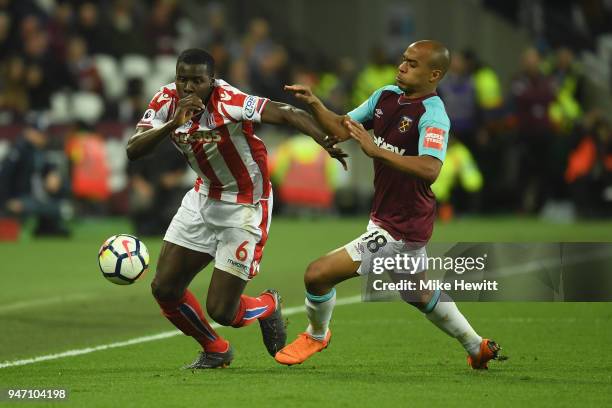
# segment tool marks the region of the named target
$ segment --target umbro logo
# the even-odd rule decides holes
[[[375,116],[376,118],[380,118],[383,114],[383,112],[381,108],[377,108],[375,111]]]

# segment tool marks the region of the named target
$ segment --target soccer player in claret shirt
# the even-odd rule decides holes
[[[426,40],[413,43],[405,50],[396,78],[397,85],[384,87],[376,91],[361,105],[344,116],[339,116],[328,110],[312,93],[309,88],[301,85],[294,85],[285,87],[312,108],[315,117],[327,132],[335,135],[341,142],[350,138],[357,140],[365,154],[373,159],[375,172],[374,181],[375,193],[367,232],[346,245],[312,262],[305,273],[307,315],[310,323],[306,331],[275,355],[279,363],[289,365],[301,363],[315,353],[327,347],[331,337],[329,325],[336,298],[335,285],[347,279],[371,273],[373,257],[394,257],[398,254],[414,257],[426,256],[425,247],[432,233],[435,214],[435,199],[430,187],[437,177],[444,159],[449,135],[450,123],[442,101],[436,94],[437,85],[447,71],[450,59],[448,50],[439,42]],[[467,351],[469,365],[475,369],[486,369],[488,361],[498,357],[499,347],[494,341],[482,338],[476,333],[448,295],[439,291],[415,291],[409,301],[440,329],[458,340]],[[421,266],[413,277],[425,279],[425,264],[421,262]],[[374,139],[365,130],[373,129]]]
[[[287,124],[310,136],[325,147],[329,154],[344,163],[345,154],[339,149],[332,147],[335,138],[326,136],[311,115],[292,106],[245,94],[214,76],[214,59],[201,49],[188,49],[178,56],[175,82],[166,85],[154,96],[127,145],[128,159],[133,160],[148,154],[164,138],[169,137],[198,176],[194,188],[187,192],[165,235],[152,285],[152,292],[164,315],[180,330],[200,343],[203,350],[194,363],[186,368],[215,368],[229,365],[233,357],[232,347],[208,323],[196,298],[187,288],[197,273],[215,259],[215,264],[206,301],[206,308],[211,318],[225,326],[242,327],[258,320],[266,348],[272,356],[285,345],[286,331],[281,314],[280,297],[275,289],[266,290],[257,297],[243,295],[247,282],[257,274],[270,225],[272,210],[272,195],[267,166],[267,154],[264,142],[254,134],[254,123]]]

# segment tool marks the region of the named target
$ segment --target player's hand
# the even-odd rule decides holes
[[[184,124],[191,119],[192,116],[198,112],[202,111],[205,108],[201,98],[194,94],[191,94],[179,100],[177,109],[172,120],[173,125],[178,127]]]
[[[292,85],[285,85],[283,90],[293,92],[295,97],[299,100],[304,102],[309,105],[318,102],[320,102],[318,98],[314,95],[310,87],[303,85],[296,84]]]
[[[362,124],[351,119],[343,120],[343,125],[348,129],[350,136],[354,139],[359,143],[361,148],[366,155],[370,157],[375,157],[377,153],[380,149],[374,142],[371,136],[363,126]]]
[[[340,148],[336,147],[336,144],[340,142],[337,137],[328,135],[321,139],[313,137],[314,140],[322,147],[326,150],[331,157],[337,159],[343,166],[344,170],[348,170],[348,166],[345,159],[349,155]]]
[[[339,141],[333,136],[326,136],[319,144],[326,150],[331,157],[339,161],[342,165],[345,171],[349,170],[345,159],[349,155],[340,148],[336,147],[336,143]]]

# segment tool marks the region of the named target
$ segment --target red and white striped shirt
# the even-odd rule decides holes
[[[219,200],[242,204],[254,204],[269,197],[271,188],[267,164],[267,151],[263,142],[254,134],[254,123],[261,122],[261,114],[268,99],[245,94],[222,80],[217,79],[208,103],[202,113],[194,116],[172,134],[172,141],[183,154],[191,167],[198,175],[194,188],[199,192]],[[179,99],[175,82],[162,87],[152,100],[137,126],[154,128],[162,126],[172,118]]]

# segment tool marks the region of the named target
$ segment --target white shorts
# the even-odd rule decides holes
[[[165,241],[196,251],[209,254],[215,258],[215,267],[239,277],[244,280],[251,280],[258,272],[271,221],[273,200],[271,196],[255,205],[230,203],[213,199],[192,189],[184,197],[180,207],[171,222],[164,237]]]
[[[366,232],[346,245],[344,247],[353,261],[361,263],[357,271],[359,275],[368,275],[373,271],[374,267],[375,259],[390,258],[396,258],[399,254],[403,262],[405,257],[412,258],[417,258],[418,262],[408,264],[416,267],[406,269],[402,268],[385,269],[390,272],[405,273],[411,273],[413,274],[425,271],[427,263],[427,255],[425,245],[420,246],[413,243],[409,244],[403,241],[394,239],[387,231],[374,223],[370,220],[368,224]]]

